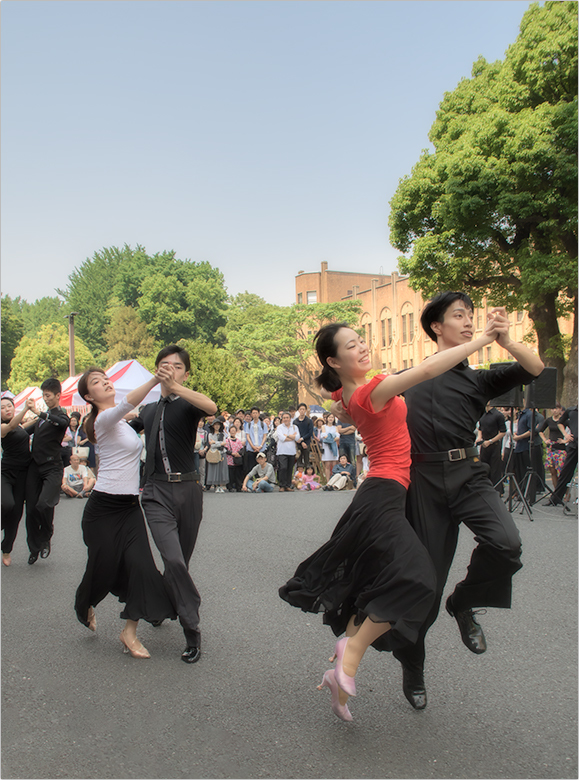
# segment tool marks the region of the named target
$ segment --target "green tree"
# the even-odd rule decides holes
[[[246,408],[261,401],[261,391],[253,376],[247,371],[241,361],[225,349],[199,341],[181,340],[178,344],[188,350],[191,358],[191,372],[187,385],[197,391],[204,393],[216,403],[219,410],[225,409],[233,412],[239,408]],[[152,370],[152,366],[147,366]]]
[[[105,329],[105,340],[107,345],[106,360],[107,364],[111,365],[117,361],[135,358],[142,362],[142,358],[150,355],[157,350],[153,337],[147,331],[147,327],[139,318],[138,314],[132,307],[122,305],[117,301],[112,304],[108,313],[109,322]]]
[[[564,341],[556,318],[574,312],[575,326],[563,400],[576,396],[577,358],[577,2],[546,2],[544,6],[532,5],[522,19],[519,38],[508,50],[504,60],[490,64],[481,58],[474,65],[471,79],[463,79],[454,91],[445,94],[429,137],[436,151],[424,151],[409,177],[403,178],[391,202],[391,244],[411,256],[400,259],[400,271],[409,274],[412,286],[428,297],[442,289],[468,289],[477,305],[485,295],[493,305],[505,305],[509,311],[527,309],[536,331],[540,355],[546,364],[558,367],[561,387],[565,362]]]
[[[6,295],[1,298],[2,315],[1,320],[1,384],[2,390],[7,389],[7,383],[10,372],[10,366],[16,350],[24,334],[24,323],[17,303]]]
[[[11,364],[11,373],[8,382],[8,386],[13,393],[17,393],[28,386],[39,385],[45,379],[52,376],[63,380],[69,376],[69,342],[68,331],[64,324],[52,324],[43,325],[35,336],[23,336],[18,346]],[[80,339],[75,336],[75,369],[80,372],[95,362],[95,358]]]
[[[25,335],[34,335],[44,325],[52,323],[62,323],[65,317],[62,300],[55,296],[52,297],[46,296],[31,303],[20,298],[15,299],[20,308],[21,314],[25,329]]]
[[[247,293],[234,299],[230,309],[227,329],[228,337],[227,350],[242,358],[248,370],[255,378],[260,386],[268,393],[267,406],[278,393],[277,404],[282,400],[281,391],[287,392],[287,382],[296,389],[301,384],[315,399],[322,400],[318,390],[313,381],[320,369],[312,359],[314,355],[312,338],[315,333],[323,324],[333,321],[344,321],[354,327],[358,321],[360,310],[360,301],[323,304],[303,305],[299,304],[287,307],[275,306],[267,303],[258,297]],[[283,398],[284,402],[295,399],[297,391],[291,399]]]

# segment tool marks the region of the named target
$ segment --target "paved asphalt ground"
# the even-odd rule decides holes
[[[523,515],[514,515],[524,543],[524,568],[515,577],[513,610],[491,610],[482,619],[489,651],[476,657],[462,645],[455,622],[444,612],[429,634],[427,668],[428,709],[415,713],[402,696],[400,667],[389,654],[368,650],[357,678],[359,695],[351,704],[354,723],[342,723],[331,713],[329,691],[316,692],[333,646],[333,636],[319,616],[302,613],[278,599],[277,588],[291,576],[297,564],[325,541],[353,494],[275,494],[264,495],[206,495],[204,520],[191,568],[202,595],[203,656],[198,664],[189,667],[178,659],[184,643],[178,624],[169,622],[156,629],[144,623],[139,634],[153,657],[139,661],[121,653],[119,605],[111,595],[97,608],[98,630],[95,636],[76,620],[72,603],[87,560],[79,526],[84,502],[64,498],[57,509],[52,556],[30,567],[22,526],[10,568],[2,568],[2,778],[577,778],[577,517],[536,506],[532,523]],[[463,575],[473,543],[469,530],[464,528],[447,589]]]

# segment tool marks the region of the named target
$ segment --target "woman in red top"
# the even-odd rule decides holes
[[[367,382],[366,375],[371,367],[368,347],[360,336],[343,322],[324,326],[315,336],[316,351],[323,369],[316,380],[324,396],[341,404],[340,420],[357,427],[367,447],[371,469],[327,542],[298,566],[294,576],[278,591],[281,598],[309,613],[324,611],[324,620],[338,636],[344,632],[346,636],[337,642],[333,660],[337,660],[336,668],[327,671],[319,688],[328,687],[332,695],[332,709],[341,720],[352,720],[346,701],[356,693],[354,677],[363,656],[370,644],[379,650],[390,650],[415,641],[434,600],[435,574],[431,560],[405,516],[406,491],[409,484],[410,458],[410,440],[406,424],[406,405],[399,395],[409,388],[448,370],[496,338],[503,327],[494,323],[494,316],[490,315],[483,336],[466,344],[435,354],[418,366],[396,375],[377,375]]]

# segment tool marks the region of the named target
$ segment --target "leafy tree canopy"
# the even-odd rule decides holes
[[[156,351],[156,345],[152,336],[148,333],[146,325],[140,320],[135,308],[123,305],[115,298],[108,310],[109,321],[104,334],[107,346],[106,362],[109,366],[120,360],[126,360],[135,358],[141,362],[143,357],[147,356]]]
[[[1,382],[2,390],[7,389],[7,382],[10,372],[10,366],[16,350],[25,330],[24,323],[17,303],[8,296],[2,296],[1,301],[2,308],[1,327]]]
[[[312,380],[319,371],[312,361],[314,354],[312,337],[322,325],[332,321],[344,321],[353,326],[357,325],[360,309],[360,301],[305,305],[301,304],[285,307],[268,304],[257,296],[246,293],[234,299],[229,311],[227,330],[228,337],[227,350],[242,358],[248,370],[272,400],[285,382],[300,383],[315,397],[322,400]],[[276,405],[282,398],[272,402]]]
[[[134,250],[126,244],[122,250],[114,247],[96,252],[69,276],[69,283],[65,291],[58,291],[66,298],[66,310],[80,312],[74,323],[78,333],[96,354],[105,354],[108,348],[106,335],[115,301],[134,309],[140,321],[144,322],[151,337],[158,342],[175,342],[182,338],[197,339],[214,343],[220,339],[225,321],[227,295],[222,274],[206,262],[199,263],[177,259],[174,252],[165,252],[149,256],[143,247],[137,246]]]
[[[445,94],[429,136],[436,152],[424,151],[410,176],[403,178],[391,202],[391,244],[411,256],[400,259],[400,271],[409,274],[412,286],[428,297],[442,289],[468,289],[477,304],[486,295],[493,304],[504,305],[510,310],[527,310],[536,328],[540,354],[547,363],[563,369],[562,341],[556,317],[577,309],[577,2],[546,2],[542,7],[534,3],[523,17],[518,40],[508,49],[505,60],[489,64],[481,57],[474,65],[471,79],[463,79],[454,91]],[[576,337],[571,351],[576,365]]]
[[[56,377],[62,381],[69,376],[69,340],[67,327],[63,324],[52,323],[42,326],[36,335],[23,337],[18,346],[11,364],[11,370],[8,386],[13,393],[18,393],[28,386],[39,385],[48,377]],[[95,363],[95,358],[80,339],[75,337],[75,368],[78,373]]]

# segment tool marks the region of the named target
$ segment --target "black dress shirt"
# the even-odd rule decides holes
[[[483,440],[487,441],[495,438],[499,432],[506,432],[506,427],[504,415],[495,408],[491,408],[489,411],[484,413],[479,422],[479,427]]]
[[[23,469],[27,468],[31,460],[29,432],[20,426],[18,426],[1,439],[2,451],[2,469],[12,468],[15,469]]]
[[[29,434],[33,434],[31,453],[33,459],[37,465],[43,465],[49,463],[54,463],[62,469],[62,451],[61,444],[70,422],[69,417],[62,408],[58,407],[47,412],[41,412],[34,426],[28,429]]]
[[[294,419],[293,424],[297,426],[300,432],[300,438],[309,446],[313,432],[313,425],[312,421],[309,417],[305,416],[303,420],[300,420],[298,416]]]
[[[509,364],[495,370],[471,370],[466,359],[443,374],[414,386],[404,393],[408,409],[407,422],[411,438],[412,452],[418,453],[441,452],[451,449],[473,447],[476,423],[481,417],[489,400],[506,392],[517,385],[530,383],[535,377],[517,363]]]
[[[207,414],[179,396],[171,395],[165,407],[162,423],[167,454],[172,472],[190,473],[195,471],[194,456],[194,450],[199,420]],[[139,415],[129,423],[137,431],[145,431],[147,449],[151,446],[150,434],[157,403],[152,403],[144,406]],[[165,472],[158,437],[155,443],[155,464],[154,473],[164,474]]]

